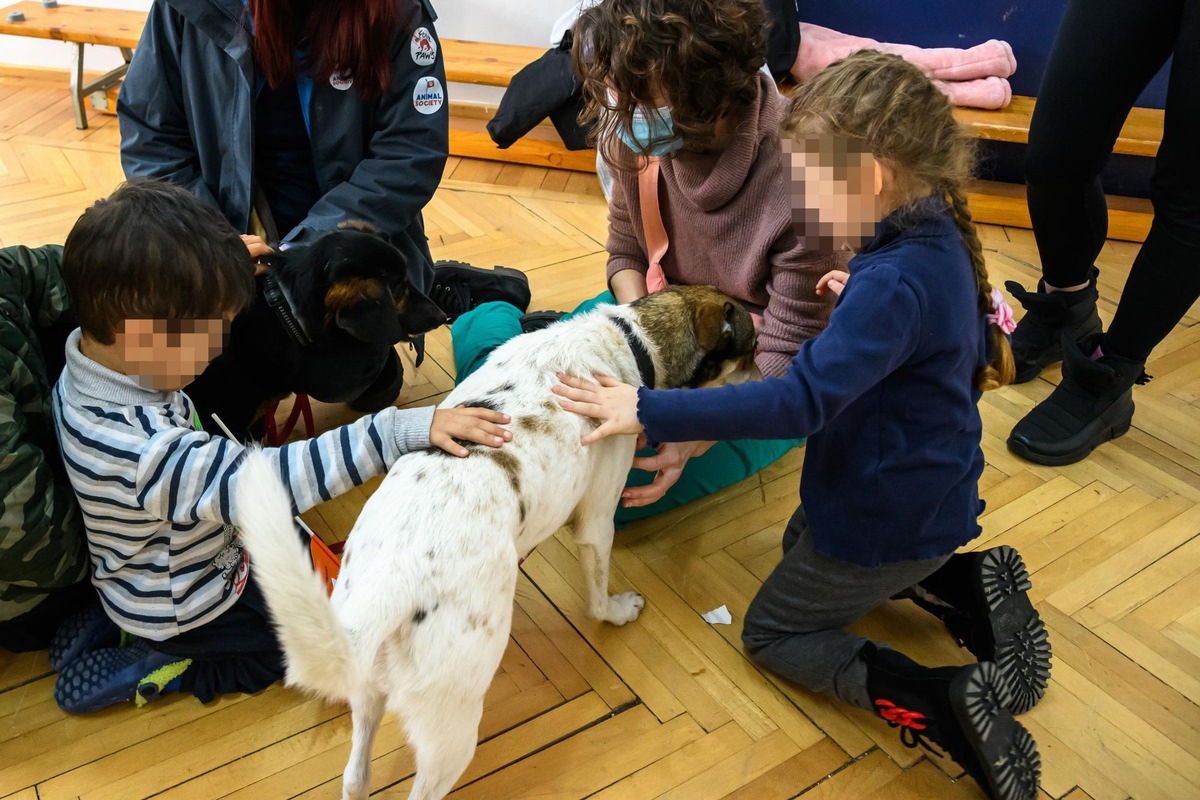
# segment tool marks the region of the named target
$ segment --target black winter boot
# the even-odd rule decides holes
[[[901,728],[901,740],[907,747],[922,747],[939,758],[944,753],[962,767],[993,800],[1032,800],[1037,797],[1040,774],[1040,756],[1032,736],[1007,712],[997,666],[988,662],[962,667],[926,668],[899,653],[867,643],[862,653],[868,669],[867,688],[875,712],[893,727]]]
[[[435,263],[433,283],[429,295],[447,315],[451,321],[481,304],[496,301],[507,302],[517,307],[524,313],[528,308],[531,298],[528,278],[519,270],[497,266],[492,269],[483,269],[458,261],[440,261]]]
[[[1031,587],[1028,571],[1019,553],[1008,545],[979,552],[957,554],[915,588],[914,602],[943,621],[957,641],[980,661],[995,662],[1009,699],[1007,707],[1014,714],[1024,713],[1034,706],[1045,693],[1050,672],[1051,648],[1047,631],[1026,593]]]
[[[1049,397],[1038,405],[1015,426],[1007,442],[1009,449],[1019,456],[1035,463],[1051,466],[1059,466],[1079,462],[1099,445],[1123,435],[1130,427],[1134,409],[1132,385],[1146,383],[1150,378],[1144,371],[1144,362],[1107,354],[1095,361],[1089,357],[1099,345],[1100,336],[1094,336],[1075,344],[1064,339],[1064,357],[1062,381]]]
[[[531,312],[526,314],[520,318],[520,322],[522,333],[529,333],[546,327],[560,320],[567,312],[557,311],[547,311]]]
[[[1016,367],[1015,383],[1023,383],[1036,378],[1044,367],[1062,360],[1064,335],[1076,341],[1101,332],[1102,324],[1096,310],[1098,297],[1097,282],[1098,270],[1092,267],[1087,288],[1074,292],[1045,292],[1044,281],[1039,281],[1036,292],[1026,291],[1023,286],[1013,281],[1006,282],[1005,287],[1022,305],[1026,311],[1012,335],[1011,343]]]

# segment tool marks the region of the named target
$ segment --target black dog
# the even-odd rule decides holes
[[[326,403],[353,401],[378,382],[399,388],[403,373],[393,346],[445,324],[446,314],[429,298],[409,285],[405,257],[382,236],[365,225],[353,223],[327,234],[310,245],[294,247],[271,255],[267,274],[258,278],[256,302],[233,321],[225,351],[184,391],[194,402],[205,430],[216,434],[220,429],[211,419],[215,413],[238,439],[246,439],[265,407],[292,393],[303,393]]]

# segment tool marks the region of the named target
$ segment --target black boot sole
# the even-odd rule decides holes
[[[520,322],[522,333],[529,333],[543,329],[559,321],[568,312],[556,311],[541,311],[527,313],[520,318]]]
[[[950,703],[965,737],[978,762],[979,775],[973,775],[992,800],[1035,800],[1038,795],[1041,767],[1040,755],[1032,737],[1005,708],[1003,686],[998,668],[992,663],[984,662],[963,669],[950,685]]]
[[[1118,438],[1128,432],[1132,423],[1132,410],[1128,419],[1120,419],[1104,427],[1095,435],[1081,442],[1077,447],[1063,453],[1045,453],[1032,449],[1023,441],[1011,435],[1007,441],[1008,450],[1030,462],[1046,466],[1064,466],[1082,461],[1100,445]]]
[[[988,612],[987,622],[995,648],[991,654],[975,654],[979,659],[996,662],[1008,697],[1007,708],[1014,714],[1023,714],[1039,702],[1046,690],[1050,673],[1052,651],[1045,625],[1026,594],[1031,587],[1028,570],[1019,553],[1011,547],[1003,546],[985,552],[978,565],[980,586]]]

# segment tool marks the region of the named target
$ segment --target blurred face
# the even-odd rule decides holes
[[[229,321],[222,319],[159,320],[143,319],[128,319],[116,334],[114,345],[130,375],[134,376],[143,387],[160,391],[173,391],[186,385],[202,372],[224,347],[229,329]]]
[[[819,252],[856,251],[875,237],[875,224],[883,218],[881,203],[884,179],[884,169],[862,143],[845,137],[821,135],[792,138],[785,136],[782,142],[786,170],[790,177],[792,214],[794,229],[806,248]]]

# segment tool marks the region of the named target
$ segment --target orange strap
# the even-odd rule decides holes
[[[648,157],[646,166],[639,172],[639,198],[641,218],[645,235],[649,268],[647,274],[647,289],[650,294],[665,288],[668,284],[661,262],[669,247],[669,239],[662,220],[658,194],[659,178],[659,157]]]

